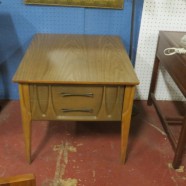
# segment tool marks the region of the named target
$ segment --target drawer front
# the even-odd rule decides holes
[[[30,96],[32,116],[33,119],[47,119],[78,120],[121,120],[121,115],[123,99],[123,87],[105,86],[91,86],[81,85],[77,86],[67,85],[30,85]]]
[[[100,107],[103,94],[103,87],[97,87],[77,86],[54,86],[56,87],[52,87],[52,91],[53,103],[55,106],[56,111],[58,115],[64,115],[68,116],[72,115],[77,116],[93,116],[97,115],[98,112]]]

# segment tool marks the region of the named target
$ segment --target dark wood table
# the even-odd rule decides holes
[[[13,79],[13,80],[19,84],[21,108],[26,149],[26,155],[28,162],[31,162],[31,120],[64,120],[87,121],[121,121],[121,161],[125,163],[129,130],[130,126],[131,114],[135,90],[135,86],[139,83],[128,56],[120,38],[116,36],[72,35],[54,34],[36,34],[33,39]]]
[[[184,150],[186,142],[186,106],[185,109],[185,114],[184,116],[168,118],[163,114],[154,95],[157,81],[158,72],[159,64],[161,63],[165,69],[169,74],[172,78],[182,93],[185,98],[186,96],[186,55],[184,54],[176,54],[168,56],[164,54],[164,50],[167,48],[171,48],[173,47],[178,48],[182,48],[181,42],[180,42],[182,37],[186,34],[186,32],[160,31],[159,36],[156,54],[153,70],[149,93],[148,102],[149,105],[153,104],[160,118],[163,127],[166,133],[175,153],[174,159],[172,164],[175,169],[179,168],[180,165],[182,161],[182,157],[184,153]],[[181,125],[181,131],[179,137],[179,139],[175,139],[173,133],[170,129],[170,124],[172,123],[180,123]]]

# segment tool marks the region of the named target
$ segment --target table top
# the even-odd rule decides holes
[[[185,97],[186,97],[186,55],[184,54],[177,54],[169,56],[164,55],[163,51],[167,48],[173,48],[171,47],[178,48],[184,48],[184,47],[181,42],[182,37],[185,35],[186,35],[186,32],[166,31],[160,31],[159,36],[159,42],[157,50],[157,55],[160,60],[160,61],[166,69],[177,85]]]
[[[54,34],[36,34],[33,39],[26,53],[21,62],[13,79],[14,82],[23,83],[49,83],[54,84],[58,83],[67,84],[112,84],[135,85],[139,84],[138,80],[128,56],[120,38],[117,36],[84,35],[76,35]]]

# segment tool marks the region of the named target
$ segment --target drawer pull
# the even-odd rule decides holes
[[[92,113],[93,111],[93,109],[60,109],[64,112],[87,112]]]
[[[89,97],[93,97],[93,93],[77,94],[71,93],[62,93],[60,94],[64,97],[72,96],[76,96]]]

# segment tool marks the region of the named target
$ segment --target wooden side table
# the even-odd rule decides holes
[[[20,98],[23,124],[24,135],[26,148],[26,157],[29,163],[31,160],[31,120],[59,120],[92,121],[121,121],[121,161],[124,162],[126,157],[126,153],[133,101],[135,91],[135,87],[139,82],[136,76],[127,54],[119,37],[115,36],[66,35],[56,34],[36,34],[33,39],[12,81],[19,83]]]
[[[186,105],[185,108],[185,114],[184,116],[168,118],[163,114],[154,95],[156,86],[158,71],[159,64],[161,63],[166,70],[172,78],[184,96],[185,98],[186,96],[186,76],[185,78],[186,72],[186,55],[175,54],[175,55],[168,56],[164,55],[164,49],[174,47],[178,48],[182,48],[181,43],[181,39],[186,33],[186,32],[178,32],[164,31],[160,31],[159,36],[156,55],[154,63],[154,65],[151,82],[149,93],[148,102],[149,105],[153,104],[160,118],[163,127],[175,153],[173,162],[172,164],[175,169],[179,168],[180,164],[181,164],[182,158],[183,155],[186,142]],[[172,123],[173,124],[174,123],[181,124],[181,130],[178,141],[178,143],[168,125]]]

